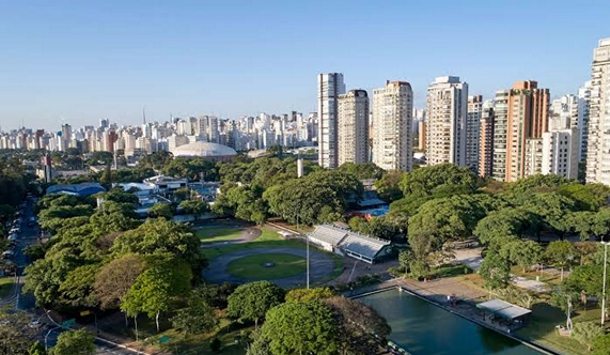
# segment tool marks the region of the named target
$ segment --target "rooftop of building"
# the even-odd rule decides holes
[[[355,253],[359,254],[372,259],[385,247],[391,244],[389,241],[378,239],[329,224],[325,224],[316,226],[310,237],[330,244],[334,247],[336,247]]]
[[[200,141],[196,141],[183,145],[177,147],[172,150],[173,155],[176,157],[218,157],[233,156],[237,154],[237,153],[234,149],[224,145],[216,143]]]
[[[98,193],[107,191],[107,190],[98,183],[81,183],[79,184],[62,184],[52,185],[48,187],[46,193],[49,194],[65,194],[79,196],[89,196]]]

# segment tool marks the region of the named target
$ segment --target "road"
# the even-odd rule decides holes
[[[46,316],[44,311],[36,306],[35,297],[31,294],[22,294],[21,290],[23,283],[23,277],[25,268],[30,262],[29,258],[24,254],[24,250],[29,246],[34,244],[39,240],[40,231],[37,225],[29,225],[30,217],[35,217],[34,211],[35,199],[27,199],[22,210],[22,221],[18,238],[14,251],[14,256],[13,261],[17,268],[16,279],[17,277],[16,293],[14,299],[14,305],[15,309],[27,312],[31,314],[33,319],[40,319],[44,325],[40,330],[40,340],[43,341],[46,335],[49,347],[55,344],[58,336],[62,328],[53,325],[54,321]],[[96,340],[96,354],[137,354],[138,352],[132,351],[100,340]]]

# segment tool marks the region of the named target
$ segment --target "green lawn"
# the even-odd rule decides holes
[[[433,270],[431,274],[431,278],[439,278],[452,277],[464,275],[472,273],[472,269],[465,265],[457,264],[445,264]]]
[[[257,238],[247,243],[240,244],[224,245],[202,249],[203,255],[209,260],[213,259],[223,254],[224,254],[239,250],[257,248],[289,247],[301,248],[305,248],[305,244],[296,240],[285,240],[275,231],[266,227],[261,227],[262,234]]]
[[[213,332],[187,335],[172,328],[170,323],[165,317],[161,317],[161,326],[166,329],[158,333],[156,332],[154,320],[141,315],[138,319],[138,324],[140,332],[140,345],[150,352],[157,353],[160,349],[166,351],[163,353],[188,354],[209,354],[242,355],[246,355],[245,345],[243,339],[245,339],[253,327],[249,326],[244,326],[238,323],[234,323],[223,316],[219,319],[218,327]],[[110,332],[120,334],[134,338],[133,327],[133,323],[129,328],[125,328],[124,323],[119,323],[114,326]],[[210,342],[216,337],[221,340],[221,350],[218,352],[213,352],[210,348]],[[166,344],[161,344],[160,339],[163,337],[169,340]]]
[[[241,236],[243,229],[238,227],[213,226],[211,227],[204,227],[200,229],[195,232],[196,236],[199,237],[202,243],[209,243],[227,241],[239,238]]]
[[[565,325],[565,313],[558,308],[549,305],[545,303],[537,303],[532,308],[532,316],[529,324],[516,332],[517,335],[526,339],[537,342],[543,345],[562,353],[577,354],[588,354],[587,348],[575,339],[568,337],[560,336],[555,328],[556,325]],[[598,320],[600,313],[600,309],[584,310],[577,311],[573,317],[573,323],[587,321]]]
[[[202,254],[205,256],[207,260],[211,260],[224,254],[244,249],[263,248],[268,248],[271,253],[272,249],[278,247],[288,247],[306,249],[306,244],[299,240],[289,239],[285,239],[273,229],[266,227],[260,227],[262,232],[259,237],[247,243],[226,245],[223,245],[210,248],[205,248],[201,250]],[[333,260],[335,265],[333,273],[319,283],[331,281],[340,275],[343,271],[344,262],[343,257],[331,253],[327,253]],[[312,246],[311,248],[316,248]]]
[[[7,296],[13,291],[14,281],[14,277],[0,277],[0,298],[3,298]]]
[[[306,270],[306,262],[304,258],[290,254],[280,253],[269,253],[265,254],[248,256],[232,261],[228,266],[228,272],[237,277],[245,279],[254,280],[269,279],[269,280],[289,277],[304,273]],[[273,263],[273,266],[266,266],[265,263]]]

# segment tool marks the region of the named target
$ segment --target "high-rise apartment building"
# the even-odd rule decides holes
[[[610,185],[610,38],[605,38],[600,40],[597,48],[594,49],[592,68],[590,101],[589,116],[587,156],[586,165],[586,182],[596,182]]]
[[[523,163],[524,176],[530,176],[538,174],[541,174],[542,170],[543,152],[543,142],[542,138],[528,138],[525,142],[525,152],[523,156],[522,165]]]
[[[434,82],[428,87],[427,100],[427,118],[426,157],[428,166],[445,163],[451,163],[462,166],[466,165],[466,127],[468,84],[460,82],[459,77],[451,76],[437,77]]]
[[[541,174],[553,174],[575,180],[578,176],[578,164],[579,136],[577,128],[569,128],[567,129],[544,132],[542,136],[542,151]]]
[[[368,131],[369,101],[367,92],[364,90],[350,90],[348,93],[338,96],[338,114],[337,118],[338,157],[338,166],[348,162],[355,163],[364,163],[368,162]]]
[[[493,102],[488,101],[483,104],[480,123],[479,144],[479,153],[478,172],[481,177],[488,177],[492,176],[493,168],[493,155],[494,133],[494,113]]]
[[[468,105],[466,123],[466,150],[465,163],[473,172],[477,172],[479,165],[480,141],[480,128],[483,110],[483,99],[481,95],[477,95],[473,96],[468,96]]]
[[[337,134],[338,96],[345,93],[345,86],[343,78],[343,74],[339,73],[318,74],[318,162],[320,166],[327,168],[336,168],[338,165],[338,143]]]
[[[425,152],[426,146],[427,122],[423,120],[419,120],[421,121],[418,121],[418,151],[423,152]]]
[[[386,170],[395,170],[410,171],[412,167],[412,130],[413,96],[411,85],[404,81],[387,81],[385,87],[373,90],[373,124],[374,128],[373,145],[373,162],[378,166]]]
[[[493,105],[494,114],[493,127],[493,145],[492,153],[493,157],[492,162],[492,177],[497,180],[503,181],[506,176],[506,162],[507,140],[508,105],[509,94],[509,90],[501,90],[496,93]]]
[[[579,162],[586,164],[587,154],[587,150],[589,131],[589,125],[591,90],[591,81],[587,81],[578,91],[578,119],[580,127],[579,128],[579,142],[580,146],[579,149],[578,158]]]
[[[538,139],[542,137],[542,133],[548,130],[549,89],[538,88],[537,81],[520,81],[515,83],[509,92],[508,98],[506,132],[506,168],[504,180],[508,182],[514,181],[529,175],[526,171],[526,150],[528,149],[527,142],[528,139]]]
[[[549,112],[549,119],[548,130],[551,131],[562,130],[572,128],[580,129],[579,120],[578,107],[578,99],[576,95],[568,94],[560,97],[551,101]]]

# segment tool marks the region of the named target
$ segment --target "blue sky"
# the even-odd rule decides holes
[[[413,85],[417,107],[424,107],[426,86],[438,75],[457,75],[469,83],[471,94],[479,93],[488,98],[497,90],[508,87],[516,80],[533,79],[551,90],[552,97],[574,91],[589,77],[592,52],[599,38],[610,36],[610,1],[550,1],[545,0],[481,1],[360,1],[264,1],[203,0],[197,1],[128,1],[0,0],[0,125],[4,130],[20,125],[56,129],[62,121],[77,126],[94,123],[105,116],[118,123],[138,123],[145,105],[148,120],[164,120],[171,116],[213,114],[232,118],[259,112],[314,111],[316,106],[316,73],[338,71],[344,73],[347,88],[371,89],[382,86],[386,79],[409,81]]]

